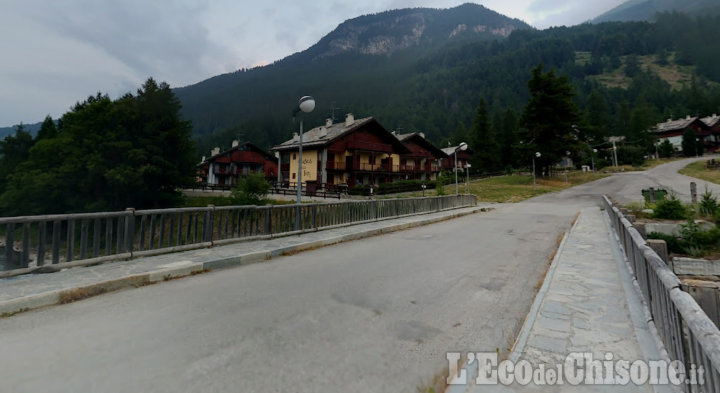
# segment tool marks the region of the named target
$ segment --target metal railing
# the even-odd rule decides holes
[[[246,240],[264,239],[331,228],[335,226],[355,224],[422,213],[427,213],[476,205],[476,197],[472,195],[453,196],[315,204],[262,206],[233,206],[165,209],[94,213],[0,218],[0,234],[5,237],[5,271],[0,272],[0,278],[29,273],[58,271],[65,268],[208,247]]]
[[[682,385],[686,392],[720,392],[720,332],[692,296],[682,290],[680,280],[658,255],[647,244],[643,237],[626,218],[621,210],[606,197],[602,197],[612,225],[619,238],[635,278],[650,312],[649,321],[653,321],[670,360],[681,362],[688,374],[693,366],[704,368],[705,386]]]

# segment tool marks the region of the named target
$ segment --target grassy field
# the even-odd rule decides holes
[[[658,55],[638,56],[641,70],[648,68],[661,78],[670,84],[673,89],[678,90],[691,84],[692,76],[695,73],[694,66],[680,66],[674,63],[675,53],[668,54],[668,65],[662,66],[656,63]],[[623,62],[623,66],[615,70],[606,72],[600,75],[589,76],[588,79],[594,80],[607,87],[618,87],[626,89],[630,86],[632,79],[627,77],[624,72],[626,55],[620,58]],[[581,66],[587,64],[591,58],[591,52],[576,52],[576,64]]]
[[[609,176],[604,174],[583,173],[580,171],[573,171],[568,173],[568,183],[566,183],[564,177],[548,179],[537,178],[537,189],[533,190],[533,181],[531,176],[511,176],[492,178],[476,182],[470,184],[470,193],[476,195],[479,202],[516,203],[534,197],[548,193],[560,191],[575,186],[603,178]],[[447,195],[453,195],[455,192],[455,184],[445,186],[445,191]],[[466,189],[464,184],[459,184],[459,193],[465,193]],[[413,197],[421,196],[420,192],[408,196]],[[429,190],[426,195],[433,196],[434,192]]]
[[[681,174],[697,178],[698,179],[718,184],[720,184],[720,170],[714,169],[706,169],[705,165],[705,161],[698,161],[700,162],[695,162],[688,165],[684,168],[679,171]]]

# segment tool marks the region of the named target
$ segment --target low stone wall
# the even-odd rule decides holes
[[[713,261],[700,259],[677,257],[673,257],[670,266],[674,273],[679,276],[681,275],[686,276],[720,276],[720,261]]]

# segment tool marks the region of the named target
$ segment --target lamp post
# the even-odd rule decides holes
[[[597,149],[592,149],[591,156],[592,167],[593,173],[595,173],[595,169],[594,156],[596,152],[597,154]]]
[[[298,159],[297,182],[297,189],[296,202],[298,206],[296,210],[295,230],[299,230],[300,218],[300,210],[302,190],[302,152],[303,130],[303,121],[301,118],[300,123],[299,140],[298,144],[299,148]],[[298,106],[293,111],[293,120],[299,112],[308,113],[312,112],[315,107],[315,102],[313,98],[309,96],[303,96],[299,101]]]
[[[700,146],[699,142],[699,138],[696,138],[696,148],[695,146],[696,152],[696,157],[699,157],[699,150],[700,150],[699,148]]]
[[[466,183],[466,194],[469,194],[469,169],[471,168],[471,164],[467,164],[466,166],[467,170]]]
[[[536,157],[539,158],[541,157],[541,153],[537,151],[533,157],[533,189],[536,190],[536,176],[535,163],[535,159]]]
[[[457,159],[457,155],[458,151],[465,151],[468,147],[467,143],[463,142],[454,150],[455,161],[456,189],[456,197],[458,194],[458,172]]]
[[[565,178],[567,184],[568,182],[568,174],[567,165],[565,168]],[[570,159],[571,152],[570,151],[566,151],[566,155],[568,156],[568,159]],[[569,160],[567,163],[569,164]]]

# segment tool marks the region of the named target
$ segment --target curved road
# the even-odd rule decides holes
[[[623,174],[514,205],[498,205],[496,210],[420,228],[328,247],[258,264],[96,297],[72,304],[35,311],[0,320],[0,379],[4,392],[358,392],[413,392],[418,384],[443,370],[446,351],[507,351],[517,335],[556,248],[558,239],[570,226],[580,208],[600,206],[599,194],[609,193],[619,198],[639,199],[639,190],[649,185],[672,185],[682,197],[683,177],[673,173],[682,163],[671,163],[646,173]]]

